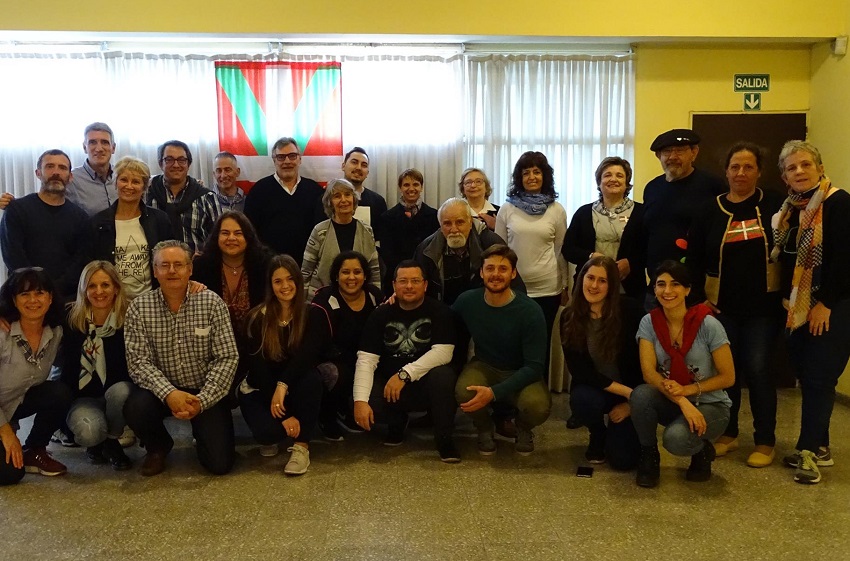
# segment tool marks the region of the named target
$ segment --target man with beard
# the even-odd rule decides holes
[[[412,260],[404,260],[396,268],[393,283],[396,297],[394,303],[380,306],[371,314],[364,327],[357,359],[353,392],[355,422],[368,432],[377,419],[388,423],[388,433],[384,443],[387,447],[402,445],[408,422],[408,412],[429,410],[433,417],[435,443],[442,462],[459,463],[460,457],[452,439],[456,405],[453,394],[456,377],[455,370],[449,365],[454,349],[455,332],[450,310],[446,305],[426,296],[427,280],[420,265]]]
[[[378,229],[380,216],[387,211],[387,205],[383,196],[362,186],[369,174],[369,158],[365,150],[360,147],[355,147],[345,154],[342,170],[345,178],[354,186],[356,195],[359,201],[355,216],[358,220],[371,226],[374,232]]]
[[[680,261],[685,257],[687,250],[687,235],[692,223],[704,205],[727,190],[721,179],[694,167],[694,162],[699,152],[700,136],[690,129],[674,129],[658,135],[650,147],[660,162],[664,173],[650,181],[646,186],[643,195],[645,211],[643,220],[646,238],[646,268],[651,276],[662,261],[669,259]],[[655,305],[654,294],[650,285],[647,295],[647,310]]]
[[[158,163],[163,173],[152,178],[146,197],[146,205],[165,211],[171,222],[173,239],[185,242],[194,253],[198,252],[203,246],[217,218],[221,213],[221,207],[215,194],[201,185],[195,178],[190,177],[188,173],[193,160],[191,152],[187,144],[178,140],[170,140],[158,147]]]
[[[241,172],[235,155],[229,152],[224,151],[217,154],[214,159],[214,175],[216,184],[214,190],[223,211],[229,210],[243,212],[244,208],[245,193],[241,188],[237,186],[236,182],[239,177]]]
[[[254,226],[261,241],[277,253],[289,254],[301,266],[306,245],[314,226],[327,218],[321,201],[323,193],[322,187],[312,179],[300,176],[300,169],[302,158],[299,147],[294,138],[282,137],[276,141],[272,148],[272,157],[276,171],[271,175],[261,179],[252,187],[246,198],[244,212]]]
[[[42,267],[54,281],[57,291],[65,301],[73,300],[80,274],[84,265],[86,253],[86,235],[88,228],[88,216],[84,210],[66,199],[66,189],[72,178],[70,157],[61,150],[53,149],[45,152],[38,158],[35,174],[41,184],[40,191],[12,201],[6,209],[0,222],[0,247],[5,265],[9,271],[25,267]]]
[[[449,198],[439,207],[438,214],[440,229],[424,240],[417,248],[414,259],[421,264],[429,281],[427,295],[451,306],[462,292],[482,286],[482,280],[479,272],[483,263],[482,256],[483,251],[496,244],[505,244],[504,240],[492,231],[483,226],[479,229],[474,226],[470,208],[464,199],[456,198]],[[511,287],[524,293],[525,288],[518,273],[511,282]]]
[[[541,307],[524,294],[514,291],[510,284],[516,275],[517,254],[506,245],[493,245],[482,254],[483,262],[480,271],[484,286],[461,294],[451,308],[461,317],[472,337],[475,348],[475,356],[463,369],[455,387],[455,395],[461,410],[470,416],[478,432],[478,452],[486,457],[497,452],[494,437],[494,422],[488,409],[491,404],[507,404],[518,409],[516,421],[517,433],[515,451],[522,455],[530,455],[534,449],[532,428],[541,424],[548,418],[551,406],[551,397],[543,378],[544,354],[547,348],[545,319]]]

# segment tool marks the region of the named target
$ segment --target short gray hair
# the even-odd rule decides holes
[[[286,146],[290,144],[294,145],[300,153],[300,148],[296,140],[292,137],[280,137],[274,144],[272,148],[272,156],[275,151],[279,150]]]
[[[813,158],[817,166],[821,167],[823,164],[821,155],[818,149],[812,144],[808,142],[800,140],[790,140],[784,144],[779,155],[778,162],[780,173],[784,173],[785,161],[789,156],[797,152],[808,152]]]
[[[344,179],[333,179],[328,182],[322,198],[322,202],[325,213],[327,217],[333,219],[335,213],[332,202],[332,198],[335,192],[342,191],[350,191],[353,197],[353,210],[356,210],[358,203],[358,198],[353,184]]]
[[[89,132],[96,131],[104,132],[108,133],[110,137],[110,141],[114,144],[114,135],[112,129],[106,123],[100,122],[95,122],[90,124],[85,128],[84,133],[84,141],[85,141]]]
[[[467,217],[472,221],[472,213],[470,208],[466,200],[458,197],[453,197],[448,199],[439,207],[438,212],[438,221],[441,221],[444,210],[452,206],[460,205],[465,208]]]
[[[155,245],[152,252],[154,261],[156,261],[158,254],[165,249],[174,248],[179,248],[185,252],[187,262],[191,263],[193,254],[189,246],[185,242],[178,240],[173,239],[169,240],[165,240],[160,242]]]

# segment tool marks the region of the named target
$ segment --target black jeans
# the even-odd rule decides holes
[[[571,387],[570,400],[570,406],[572,414],[576,418],[593,433],[600,431],[605,433],[605,456],[612,468],[619,470],[630,470],[636,468],[640,455],[640,442],[630,416],[618,423],[609,421],[606,429],[604,422],[604,417],[616,404],[628,402],[625,398],[588,385],[578,384]]]
[[[203,411],[191,420],[192,432],[196,442],[196,449],[199,461],[206,470],[215,475],[224,475],[232,470],[235,460],[235,441],[233,421],[229,404],[226,397],[210,408]],[[148,390],[138,388],[128,397],[124,407],[124,415],[129,427],[133,430],[149,452],[160,452],[166,454],[172,449],[174,442],[164,425],[164,419],[173,414],[167,405]],[[190,393],[197,393],[197,390],[186,390]]]
[[[49,380],[28,389],[23,400],[12,415],[10,422],[13,426],[22,419],[35,415],[31,430],[23,446],[25,448],[41,448],[47,446],[51,436],[62,424],[73,399],[71,390],[62,382]],[[1,446],[3,455],[0,459],[0,485],[7,485],[16,483],[23,478],[25,471],[5,462],[5,447]]]
[[[375,377],[368,405],[373,409],[376,420],[387,422],[391,426],[404,424],[409,412],[420,411],[430,411],[433,419],[435,438],[438,442],[452,436],[457,405],[454,395],[454,391],[457,375],[452,367],[446,365],[432,368],[425,376],[414,382],[407,383],[400,393],[400,400],[390,403],[382,396],[387,379]]]
[[[287,395],[284,400],[285,418],[277,419],[271,415],[271,396],[264,395],[259,391],[238,395],[243,417],[256,441],[262,445],[269,445],[278,443],[288,437],[282,425],[282,421],[289,417],[295,417],[300,423],[300,434],[296,440],[300,442],[309,442],[314,434],[318,419],[324,387],[316,369],[311,369],[300,377],[289,386]]]
[[[831,310],[829,331],[819,336],[814,336],[809,333],[808,324],[801,326],[790,335],[787,342],[789,355],[796,374],[800,381],[802,397],[801,424],[800,433],[796,449],[816,452],[819,446],[829,446],[829,427],[836,394],[835,387],[850,357],[850,300],[841,300]]]

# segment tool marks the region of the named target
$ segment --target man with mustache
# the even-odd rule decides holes
[[[474,342],[475,356],[462,370],[455,387],[455,396],[462,411],[470,416],[478,432],[478,449],[481,456],[495,455],[494,424],[489,408],[500,405],[517,408],[515,451],[521,455],[530,455],[534,449],[532,429],[541,424],[548,418],[551,407],[551,396],[544,380],[544,355],[548,347],[546,323],[540,306],[524,294],[513,290],[510,285],[516,274],[517,254],[506,245],[499,244],[489,247],[482,255],[483,262],[480,271],[484,286],[461,294],[451,308],[463,321]]]
[[[72,178],[70,157],[61,150],[53,149],[45,152],[38,158],[35,174],[41,184],[39,191],[12,201],[6,209],[0,222],[0,247],[5,265],[9,271],[25,267],[43,267],[54,281],[57,291],[66,302],[74,298],[78,280],[86,259],[86,239],[89,217],[83,209],[66,199],[66,189]]]
[[[699,213],[702,206],[727,189],[721,179],[694,167],[694,162],[699,152],[700,136],[690,129],[673,129],[659,135],[651,145],[651,149],[659,160],[664,172],[646,185],[643,195],[645,208],[644,225],[646,240],[646,269],[652,273],[662,261],[669,259],[681,262],[687,251],[687,235],[693,221]],[[655,300],[650,287],[647,292],[646,309],[654,308]]]
[[[453,304],[459,295],[464,291],[482,286],[482,279],[479,273],[482,263],[482,252],[495,244],[505,244],[501,237],[485,227],[476,227],[473,221],[469,205],[462,198],[449,198],[438,208],[438,220],[441,228],[425,239],[417,248],[414,259],[422,265],[429,280],[427,295],[449,305]],[[511,283],[511,287],[524,293],[525,287],[517,273]]]

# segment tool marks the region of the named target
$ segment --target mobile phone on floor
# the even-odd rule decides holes
[[[580,466],[577,468],[576,475],[577,477],[590,478],[593,476],[594,468],[589,466]]]

